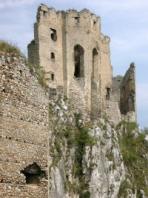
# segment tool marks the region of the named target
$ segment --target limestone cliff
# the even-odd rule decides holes
[[[145,135],[139,133],[136,123],[121,122],[116,128],[104,117],[92,123],[90,120],[83,120],[80,113],[75,110],[67,100],[62,98],[50,103],[49,108],[50,131],[49,146],[49,197],[54,198],[101,198],[130,198],[130,197],[134,198],[147,197],[147,184],[148,178],[146,166],[147,166],[147,159],[146,154],[148,143],[145,139]]]

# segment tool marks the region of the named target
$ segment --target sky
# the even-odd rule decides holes
[[[101,17],[102,25],[102,32],[107,35],[111,38],[110,50],[111,48],[111,60],[113,68],[114,75],[120,74],[124,74],[129,66],[130,62],[135,62],[136,68],[136,75],[137,97],[137,112],[138,122],[141,127],[148,127],[148,0],[126,0],[122,1],[118,0],[0,0],[0,39],[6,40],[20,47],[23,53],[27,54],[27,45],[33,38],[33,25],[36,19],[36,15],[37,7],[42,3],[46,4],[50,7],[54,7],[60,10],[72,9],[73,8],[79,10],[86,8],[92,11],[97,15]]]

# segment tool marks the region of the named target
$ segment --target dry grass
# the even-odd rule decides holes
[[[18,55],[22,55],[22,54],[19,48],[15,46],[15,45],[3,40],[0,40],[0,51],[3,52],[8,53],[12,53]]]

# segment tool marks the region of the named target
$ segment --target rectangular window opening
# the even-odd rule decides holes
[[[51,76],[51,80],[54,81],[54,74],[52,72]]]

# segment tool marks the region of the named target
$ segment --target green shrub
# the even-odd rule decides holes
[[[109,152],[108,153],[107,151],[106,156],[109,161],[113,161],[114,163],[114,156],[112,152],[112,151]]]
[[[74,136],[74,132],[75,132],[73,128],[68,126],[67,127],[63,129],[63,136],[66,138],[67,142],[68,148],[72,148],[73,145],[74,147],[75,141]]]
[[[84,127],[85,126],[80,126],[78,122],[77,129],[75,132],[75,159],[73,167],[73,176],[74,174],[75,178],[78,178],[79,182],[79,197],[84,198],[89,198],[90,196],[89,189],[88,191],[89,186],[88,185],[88,180],[87,182],[84,176],[83,167],[83,157],[85,154],[85,150],[86,146],[93,146],[96,142],[94,138],[89,134],[89,129]]]
[[[81,123],[78,121],[82,118],[80,114],[75,114],[75,126],[72,126],[67,124],[61,125],[56,129],[54,129],[54,134],[56,138],[55,139],[53,143],[53,148],[51,152],[52,152],[53,156],[52,166],[57,166],[57,164],[61,158],[62,154],[62,147],[64,147],[64,144],[67,144],[67,155],[69,156],[70,147],[75,149],[72,170],[72,174],[75,179],[71,182],[70,183],[69,178],[65,177],[64,187],[65,185],[65,191],[70,191],[80,195],[79,196],[79,197],[84,198],[88,198],[90,197],[89,188],[89,183],[86,179],[85,175],[83,168],[83,158],[85,154],[86,145],[87,146],[93,146],[96,142],[94,138],[89,134],[89,128],[86,127]],[[52,113],[52,107],[50,107],[48,111]],[[92,169],[92,166],[89,171],[90,173]]]
[[[134,123],[124,123],[124,129],[123,134],[119,137],[120,145],[121,153],[122,151],[123,160],[128,170],[128,172],[131,177],[130,178],[132,186],[133,184],[132,188],[135,189],[139,190],[142,189],[147,193],[145,189],[146,189],[145,177],[148,177],[147,167],[148,161],[145,156],[147,152],[148,148],[148,144],[145,140],[145,134],[143,133],[138,133],[134,134],[134,130],[136,129],[136,124]]]
[[[118,194],[118,198],[125,197],[127,197],[127,189],[131,189],[131,185],[128,183],[126,179],[121,183]]]
[[[81,193],[80,194],[79,198],[90,198],[90,192],[88,191]]]

